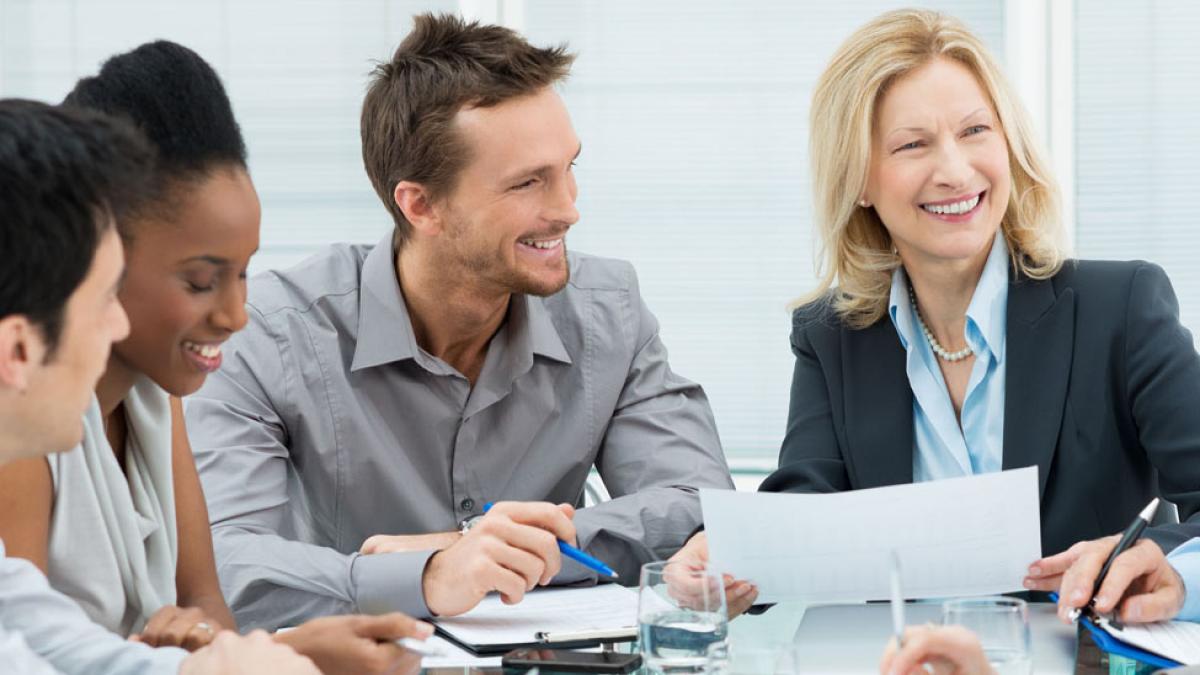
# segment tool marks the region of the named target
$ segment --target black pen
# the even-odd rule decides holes
[[[1095,597],[1098,593],[1115,559],[1134,544],[1153,518],[1159,504],[1159,498],[1154,498],[1134,519],[1124,531],[1119,541],[1107,558],[1095,582],[1091,598],[1087,607],[1094,607]],[[1072,618],[1077,618],[1079,610],[1072,610]]]

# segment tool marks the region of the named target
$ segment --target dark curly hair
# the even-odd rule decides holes
[[[225,89],[213,68],[193,50],[175,43],[161,40],[144,44],[131,51],[113,56],[106,61],[97,75],[79,80],[63,102],[64,106],[97,110],[127,120],[140,130],[157,150],[157,168],[149,205],[161,205],[178,185],[206,178],[216,169],[232,165],[245,169],[247,160],[246,147]]]

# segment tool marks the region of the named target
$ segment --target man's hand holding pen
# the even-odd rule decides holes
[[[1059,590],[1059,616],[1067,621],[1072,609],[1082,609],[1095,599],[1094,610],[1103,615],[1116,611],[1118,619],[1126,623],[1144,623],[1171,619],[1178,614],[1184,603],[1184,586],[1181,578],[1167,560],[1160,547],[1150,540],[1142,540],[1116,557],[1098,592],[1093,596],[1092,590],[1099,571],[1119,538],[1115,535],[1097,540],[1078,543],[1063,553],[1040,560],[1031,566],[1025,587],[1037,590]]]
[[[570,505],[535,502],[503,502],[497,504],[454,544],[436,553],[429,559],[422,581],[426,603],[432,613],[439,616],[453,616],[471,609],[490,592],[498,591],[507,605],[519,602],[527,592],[540,585],[546,585],[561,570],[562,558],[557,541],[575,542],[576,535],[573,522],[574,510]]]
[[[1168,561],[1161,548],[1152,541],[1138,538],[1153,516],[1153,509],[1158,505],[1156,500],[1121,534],[1076,544],[1064,552],[1041,559],[1030,566],[1024,585],[1029,590],[1058,591],[1059,597],[1058,614],[1065,622],[1074,619],[1078,611],[1088,607],[1100,614],[1115,613],[1117,620],[1127,623],[1146,623],[1173,619],[1182,608],[1185,598],[1185,588],[1181,577]]]

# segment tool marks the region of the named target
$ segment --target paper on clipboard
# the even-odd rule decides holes
[[[472,610],[460,616],[436,619],[435,623],[440,633],[478,654],[503,653],[514,648],[539,643],[538,634],[543,632],[569,633],[629,628],[632,636],[637,624],[638,597],[636,591],[614,584],[584,588],[550,588],[537,590],[528,594],[517,605],[505,605],[497,595],[490,595]]]
[[[1101,619],[1098,623],[1104,631],[1123,642],[1186,665],[1200,664],[1200,625],[1181,621],[1170,621],[1137,625],[1125,625],[1119,629],[1106,620]]]

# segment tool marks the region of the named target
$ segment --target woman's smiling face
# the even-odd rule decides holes
[[[231,166],[218,169],[199,181],[177,184],[165,206],[132,226],[133,236],[126,248],[127,272],[119,297],[130,319],[130,337],[114,346],[115,356],[135,371],[145,374],[173,396],[184,396],[199,389],[208,373],[221,366],[221,344],[246,324],[246,269],[259,244],[260,206],[253,184],[243,167]]]
[[[1011,189],[1008,143],[993,104],[973,73],[960,63],[946,58],[937,58],[893,83],[876,109],[866,199],[875,208],[906,265],[984,259],[1006,211]]]

